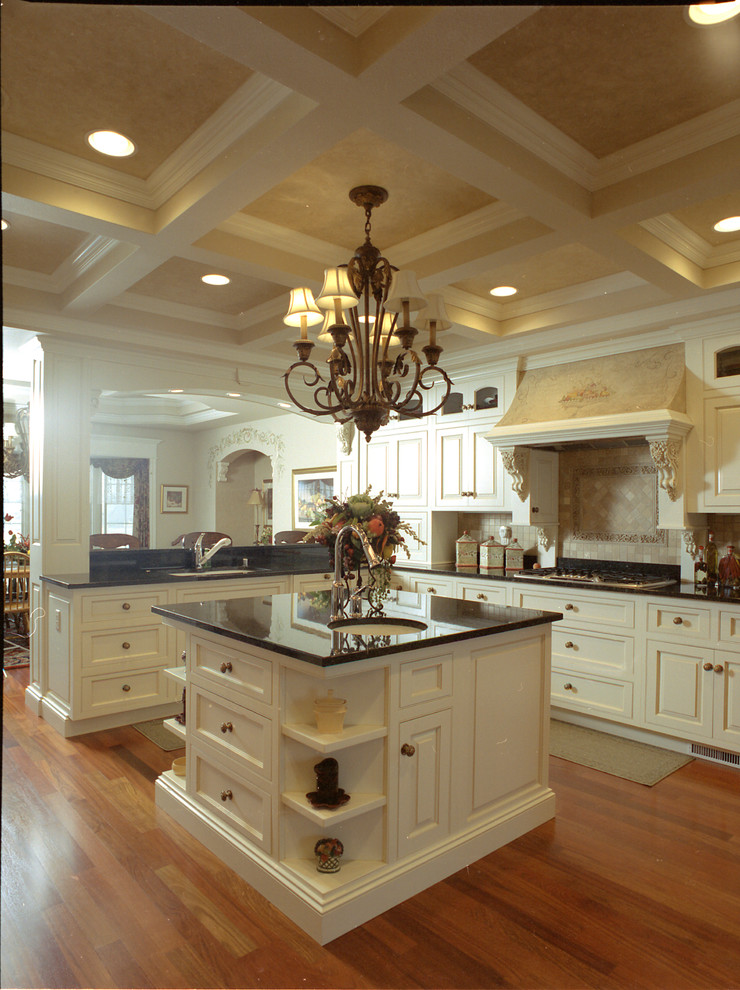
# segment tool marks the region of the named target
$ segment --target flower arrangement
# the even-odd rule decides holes
[[[395,562],[400,551],[411,557],[406,538],[410,537],[422,543],[418,536],[409,524],[402,521],[399,515],[393,508],[393,503],[384,497],[383,491],[373,498],[370,493],[373,486],[369,486],[365,491],[342,500],[336,496],[323,500],[319,514],[305,538],[305,542],[315,542],[328,546],[332,565],[334,561],[336,537],[344,525],[351,524],[364,531],[372,547],[386,565],[385,570],[373,573],[376,591],[381,594],[387,590],[390,577],[390,568]],[[344,553],[343,567],[344,573],[350,575],[365,562],[361,541],[355,534],[350,534],[343,547]]]
[[[319,859],[320,863],[326,863],[329,859],[338,857],[342,855],[344,851],[343,843],[338,838],[321,838],[316,843],[314,847],[314,853]]]
[[[8,530],[6,535],[10,538],[4,544],[4,550],[18,552],[29,553],[30,543],[30,537],[17,533],[12,530]],[[10,514],[6,513],[4,517],[5,522],[11,522],[14,517]]]

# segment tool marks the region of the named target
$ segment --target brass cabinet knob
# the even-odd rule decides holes
[[[220,668],[220,672],[223,673],[232,672],[232,664],[229,660],[221,663]]]
[[[401,754],[405,756],[410,757],[415,754],[415,746],[408,743],[404,743],[401,748]]]
[[[399,498],[399,493],[395,493],[389,492],[388,494],[388,498],[395,498],[395,499]]]
[[[573,686],[572,683],[568,682],[563,685],[564,690],[573,690]]]
[[[225,734],[225,733],[233,731],[233,724],[230,722],[224,722],[221,726],[221,732]]]
[[[225,801],[233,799],[233,794],[230,789],[226,789],[221,792],[221,800],[225,802]]]
[[[678,625],[682,624],[683,620],[681,616],[678,616],[674,617],[673,622],[674,624]]]
[[[703,669],[706,671],[712,671],[713,669],[713,664],[710,662],[704,662],[703,665]]]
[[[126,642],[123,642],[122,645],[122,649],[126,650],[130,649],[130,643]]]
[[[480,593],[476,596],[478,600],[482,600],[487,601],[487,597],[484,593]]]
[[[436,588],[432,587],[428,587],[427,589],[427,593],[434,594],[436,594]]]
[[[122,605],[122,609],[125,610],[130,610],[131,606],[129,602],[124,602]]]
[[[574,609],[574,605],[571,603],[566,603],[564,607],[566,611],[567,610],[572,610]]]
[[[534,514],[539,512],[539,508],[535,506],[532,506],[531,508],[531,512]]]
[[[478,498],[477,497],[477,492],[473,491],[472,491],[468,494],[474,499]]]
[[[713,667],[715,673],[719,673],[717,674],[723,673],[724,669],[723,665],[721,664],[717,664]]]
[[[185,650],[183,650],[180,658],[182,663],[185,664],[187,659],[187,654]]]
[[[130,692],[131,688],[129,684],[123,684],[121,689],[125,692]]]
[[[575,644],[571,641],[567,641],[564,645],[566,649],[573,649]]]

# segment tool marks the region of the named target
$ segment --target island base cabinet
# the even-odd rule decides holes
[[[398,856],[402,858],[416,852],[447,836],[450,830],[450,802],[452,723],[451,709],[421,716],[402,722],[400,726],[398,789]]]

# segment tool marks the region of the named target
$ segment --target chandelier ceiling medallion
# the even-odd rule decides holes
[[[388,198],[387,190],[376,186],[358,186],[350,191],[350,200],[365,211],[365,240],[347,264],[325,270],[324,285],[315,301],[310,288],[292,289],[285,325],[300,328],[300,338],[294,342],[299,358],[284,375],[286,389],[292,401],[304,412],[317,416],[332,416],[339,424],[352,420],[369,441],[374,431],[388,422],[390,413],[412,412],[416,415],[430,415],[442,407],[453,384],[438,362],[442,349],[436,342],[436,333],[451,327],[441,295],[422,296],[413,272],[396,270],[371,242],[371,213]],[[308,339],[308,327],[323,323],[317,339],[332,346],[327,362],[328,380],[309,359],[315,343]],[[429,342],[421,348],[426,365],[412,347],[418,329],[411,325],[411,312],[421,310],[415,319],[420,329],[429,332]],[[313,407],[302,403],[291,386],[291,375],[295,384],[313,390]],[[439,384],[439,399],[431,409],[422,409],[422,394]]]

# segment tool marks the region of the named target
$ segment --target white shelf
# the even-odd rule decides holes
[[[358,816],[370,810],[384,806],[387,800],[384,794],[352,794],[349,801],[338,809],[316,808],[307,799],[305,793],[292,791],[282,793],[282,802],[309,820],[318,824],[332,823],[336,824]]]
[[[343,859],[340,871],[332,874],[324,874],[316,870],[316,859],[285,859],[281,861],[281,865],[290,869],[311,885],[320,893],[330,893],[345,885],[357,880],[387,865],[382,861]]]
[[[186,681],[186,667],[179,667],[175,668],[164,668],[164,674],[173,680],[181,683],[184,685]]]
[[[186,730],[184,726],[173,718],[168,718],[163,721],[163,724],[169,731],[185,740],[186,738]]]
[[[319,733],[316,727],[306,723],[287,723],[282,726],[283,735],[298,741],[318,752],[325,753],[341,750],[367,741],[385,737],[388,731],[386,726],[366,724],[345,726],[341,733]]]

